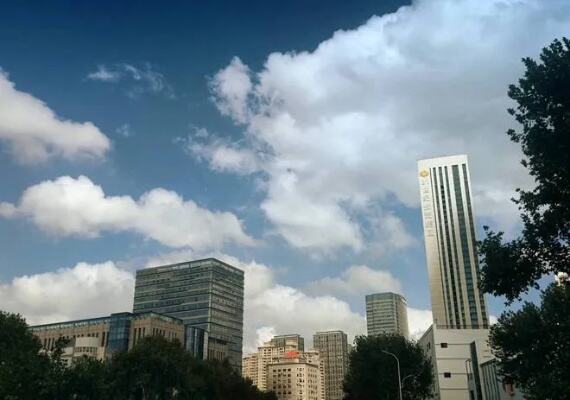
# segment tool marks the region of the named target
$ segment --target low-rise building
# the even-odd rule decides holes
[[[481,365],[493,358],[488,343],[489,329],[442,329],[433,324],[420,339],[419,343],[432,361],[434,377],[434,394],[433,399],[442,400],[489,400],[483,394],[481,387]]]
[[[482,397],[486,400],[525,400],[525,398],[513,383],[501,377],[500,372],[498,368],[496,358],[485,362],[481,364],[481,377]]]
[[[38,337],[45,351],[53,350],[58,339],[62,338],[68,341],[64,349],[63,359],[69,360],[84,355],[96,358],[103,359],[115,351],[131,349],[142,337],[157,335],[170,339],[176,339],[183,343],[185,339],[184,326],[181,320],[153,312],[141,313],[131,313],[125,312],[103,317],[55,323],[32,326],[30,330]]]

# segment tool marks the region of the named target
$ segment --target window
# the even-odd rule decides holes
[[[442,342],[441,344],[441,348],[448,348],[448,343]]]
[[[449,372],[444,372],[444,378],[451,378],[451,373]]]

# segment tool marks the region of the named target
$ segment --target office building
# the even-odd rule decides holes
[[[433,324],[424,334],[418,342],[432,361],[434,377],[434,399],[439,400],[491,400],[484,396],[481,379],[483,371],[481,365],[493,358],[488,343],[489,330],[485,329],[442,329]]]
[[[459,155],[422,160],[418,161],[418,168],[421,204],[432,308],[434,322],[439,328],[462,329],[487,329],[489,324],[486,304],[483,294],[479,289],[480,274],[476,249],[476,238],[471,186],[467,156]]]
[[[388,292],[366,295],[366,305],[367,333],[369,336],[389,333],[396,333],[408,338],[409,334],[407,311],[407,304],[404,297],[395,293]]]
[[[349,350],[347,336],[343,331],[327,331],[325,332],[317,332],[313,337],[313,346],[318,352],[323,371],[323,378],[324,398],[327,400],[342,400],[344,396],[343,385],[343,381],[348,369],[349,361],[348,356]]]
[[[63,338],[69,342],[64,349],[63,359],[67,362],[84,355],[102,360],[116,351],[131,349],[141,338],[148,336],[159,335],[169,339],[176,339],[184,343],[184,326],[182,321],[176,318],[152,312],[140,313],[130,313],[126,312],[112,314],[110,316],[31,326],[30,330],[38,337],[45,351],[53,350],[58,339]]]
[[[187,328],[197,328],[203,330],[203,337],[207,342],[205,346],[205,356],[209,359],[228,359],[236,369],[241,370],[242,358],[243,324],[244,278],[243,271],[228,264],[213,258],[137,270],[133,310],[137,312],[154,311],[181,319]],[[200,336],[195,332],[191,332],[192,337]]]

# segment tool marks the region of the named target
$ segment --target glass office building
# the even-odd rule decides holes
[[[179,318],[183,321],[187,329],[191,327],[203,329],[207,338],[205,350],[208,359],[228,359],[236,369],[241,370],[243,331],[244,271],[213,258],[204,259],[138,270],[136,276],[133,312],[153,311]],[[196,337],[196,331],[189,331],[189,336]]]
[[[461,329],[484,329],[489,327],[486,303],[483,293],[479,290],[480,274],[477,255],[474,217],[470,179],[467,156],[457,155],[417,161],[425,243],[434,323],[440,328]]]

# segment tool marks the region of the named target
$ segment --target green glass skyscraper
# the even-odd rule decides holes
[[[133,312],[154,311],[181,319],[191,333],[197,328],[205,330],[205,354],[208,359],[228,359],[236,369],[241,370],[243,331],[244,281],[244,271],[214,258],[204,259],[138,270],[136,274],[136,279]]]

